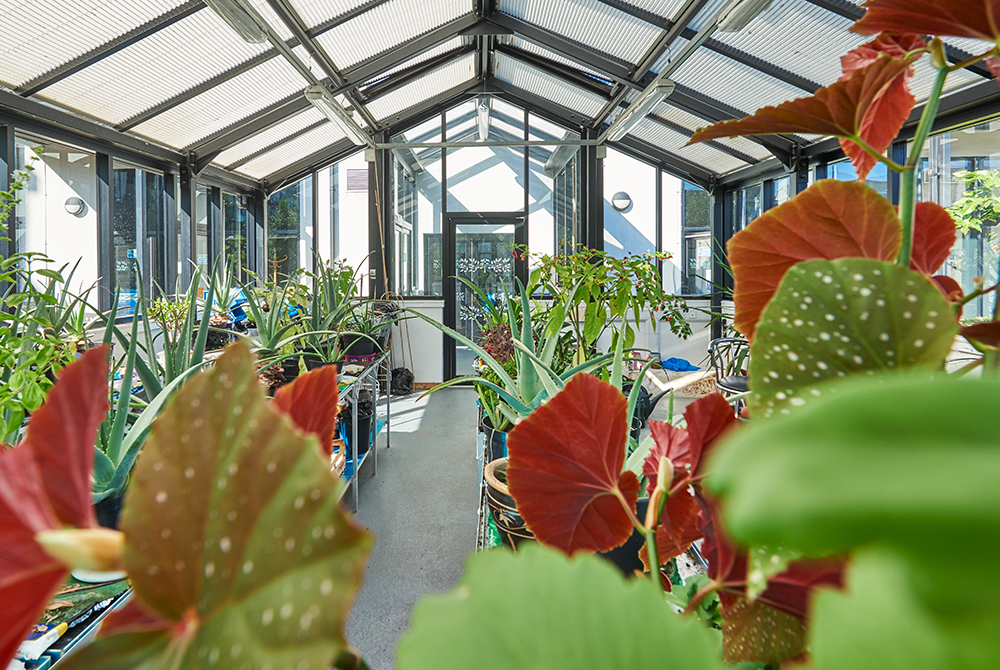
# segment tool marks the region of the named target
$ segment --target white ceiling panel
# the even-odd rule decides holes
[[[137,126],[135,132],[175,148],[183,148],[304,89],[305,83],[300,74],[282,59],[272,59]]]
[[[605,82],[605,78],[584,65],[516,36],[501,36],[501,40],[520,50],[545,58],[552,61],[586,73]]]
[[[199,11],[45,89],[41,94],[46,98],[113,124],[117,124],[159,103],[169,99],[268,50],[269,45],[250,44],[242,40],[213,11]]]
[[[503,81],[552,101],[566,108],[580,113],[592,118],[596,116],[603,107],[606,101],[603,97],[576,86],[516,59],[499,54],[495,58],[496,67],[495,76]]]
[[[0,4],[0,80],[13,88],[127,33],[182,4],[184,0],[6,0]]]
[[[425,0],[390,0],[318,36],[316,40],[327,52],[337,67],[344,69],[376,56],[395,47],[401,46],[427,32],[471,12],[473,8],[472,0],[440,0],[430,3]]]
[[[223,166],[230,165],[281,141],[287,137],[325,119],[324,115],[311,105],[307,110],[292,117],[222,152],[213,162]]]
[[[317,26],[357,8],[369,4],[369,0],[291,0],[292,6],[310,29]]]
[[[445,91],[476,78],[476,54],[468,54],[428,73],[421,77],[368,102],[365,106],[374,117],[379,120],[385,119]]]
[[[558,34],[612,56],[636,64],[661,35],[661,29],[614,8],[598,0],[500,0],[498,7],[499,11]]]
[[[656,115],[693,132],[711,124],[706,120],[666,103],[661,103],[655,110]],[[758,143],[743,137],[725,138],[716,141],[757,160],[763,160],[771,156],[770,152]]]
[[[261,179],[310,155],[344,139],[344,135],[333,123],[327,123],[297,138],[259,156],[240,167],[238,171],[257,179]]]
[[[456,36],[455,38],[448,40],[433,48],[428,50],[409,60],[374,77],[363,85],[368,85],[390,76],[394,74],[425,62],[450,51],[456,50],[463,46],[463,41],[461,37]]]
[[[718,149],[702,143],[686,147],[689,137],[666,126],[649,119],[643,119],[629,134],[713,172],[722,173],[747,166],[747,163]]]

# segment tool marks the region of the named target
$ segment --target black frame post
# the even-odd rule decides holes
[[[727,204],[731,199],[726,197],[726,192],[720,189],[712,193],[712,277],[711,310],[717,315],[722,315],[722,301],[727,288],[732,288],[731,278],[727,272],[727,261],[725,245],[727,228],[726,223],[727,219],[732,220],[732,206]],[[722,337],[724,320],[721,316],[712,320],[711,329],[711,336],[713,340]]]
[[[181,267],[180,271],[182,292],[188,289],[192,278],[192,261],[195,257],[196,221],[196,198],[197,180],[186,166],[181,172],[180,181],[180,214],[178,220],[181,232],[181,247],[178,251],[178,257]]]
[[[111,304],[115,289],[115,276],[113,262],[113,242],[114,238],[113,225],[114,183],[114,157],[106,153],[96,153],[96,204],[98,263],[98,280],[99,308],[103,311],[114,309],[118,306]]]
[[[0,125],[0,190],[9,192],[13,179],[13,174],[16,168],[16,154],[15,129],[12,124]],[[11,207],[5,221],[0,221],[0,238],[9,238],[5,240],[0,239],[0,255],[5,258],[16,252],[16,221],[15,208]]]
[[[392,254],[392,232],[389,228],[391,217],[388,211],[388,188],[391,152],[384,149],[374,149],[374,161],[369,163],[369,277],[370,297],[378,299],[394,288],[390,271]],[[376,142],[388,142],[388,137],[384,131],[376,135]]]

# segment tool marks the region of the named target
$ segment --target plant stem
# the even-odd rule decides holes
[[[939,69],[932,91],[923,111],[921,118],[913,139],[913,145],[906,165],[901,177],[901,186],[899,204],[899,214],[902,227],[902,242],[897,264],[909,266],[911,257],[916,198],[916,165],[936,117],[944,84],[949,72],[947,68]]]
[[[884,163],[892,170],[896,172],[901,172],[905,170],[905,166],[901,165],[890,159],[877,150],[864,140],[859,137],[849,139],[849,141],[855,144],[878,161]]]
[[[651,577],[656,585],[658,592],[663,593],[664,591],[656,541],[656,525],[651,528],[643,528],[644,532],[649,562],[651,573]]]

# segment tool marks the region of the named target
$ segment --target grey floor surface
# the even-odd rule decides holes
[[[379,437],[378,474],[374,476],[369,461],[361,469],[357,520],[375,534],[376,542],[361,591],[347,623],[347,640],[373,670],[387,670],[394,665],[396,643],[408,628],[412,607],[425,594],[449,590],[461,576],[466,558],[475,551],[479,477],[476,455],[476,395],[472,389],[446,389],[419,400],[419,394],[392,399],[392,446],[386,450],[384,435]],[[344,501],[354,500],[349,491]]]

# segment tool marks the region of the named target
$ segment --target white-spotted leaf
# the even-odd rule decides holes
[[[168,665],[165,654],[177,659],[181,667],[326,669],[345,644],[341,630],[358,587],[372,540],[339,509],[342,481],[331,473],[315,437],[297,431],[289,419],[266,402],[248,346],[236,344],[219,359],[214,368],[195,377],[181,389],[158,418],[138,460],[126,498],[121,523],[126,539],[125,562],[136,596],[150,609],[174,624],[170,629],[146,638],[128,654],[137,667]],[[101,668],[122,652],[118,636],[112,636],[88,649],[83,660]]]
[[[873,374],[878,371],[918,367],[938,368],[950,351],[958,326],[952,307],[926,277],[906,267],[883,261],[854,258],[848,259],[806,261],[791,268],[762,316],[752,348],[749,371],[751,394],[749,404],[752,417],[767,417],[776,412],[784,413],[823,394],[820,383],[856,374]]]

